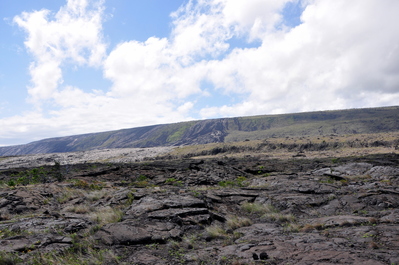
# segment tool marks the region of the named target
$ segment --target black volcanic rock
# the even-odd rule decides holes
[[[262,252],[262,254],[261,252],[259,256],[260,260],[267,260],[269,257],[267,253],[266,252]]]
[[[11,264],[28,264],[35,259],[41,264],[63,263],[67,259],[79,260],[83,264],[255,264],[377,264],[397,264],[399,260],[399,195],[398,156],[380,154],[376,156],[347,158],[345,162],[334,163],[329,159],[317,159],[318,164],[290,158],[286,160],[264,159],[254,162],[252,158],[224,159],[222,164],[220,159],[153,161],[146,163],[111,164],[107,163],[70,165],[71,169],[62,182],[9,186],[5,183],[20,178],[24,169],[1,171],[2,188],[0,192],[0,235],[1,247],[0,256],[3,261],[19,257]],[[195,180],[209,177],[215,175],[223,181],[197,186]],[[324,174],[328,170],[339,173],[349,181],[334,180]],[[261,165],[266,170],[273,170],[273,174],[257,175],[254,169]],[[243,175],[235,167],[246,173],[245,182],[238,182]],[[287,170],[296,174],[286,174]]]

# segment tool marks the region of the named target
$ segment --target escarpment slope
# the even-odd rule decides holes
[[[361,134],[391,132],[399,132],[399,107],[386,107],[384,108],[354,109],[346,110],[312,112],[291,114],[254,116],[250,117],[228,118],[184,122],[171,124],[157,125],[113,131],[61,137],[42,140],[23,145],[0,147],[0,156],[6,156],[30,154],[63,152],[84,151],[109,148],[126,148],[191,145],[249,140],[262,139],[273,137],[314,136],[318,135],[323,136],[328,135]]]

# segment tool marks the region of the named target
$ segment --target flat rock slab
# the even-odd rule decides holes
[[[388,166],[376,166],[372,168],[365,174],[371,175],[370,176],[373,178],[378,180],[387,179],[399,176],[399,168],[396,168]]]
[[[169,208],[184,207],[204,207],[205,205],[204,201],[194,197],[190,196],[171,196],[164,200],[163,201],[163,205]]]
[[[4,229],[8,229],[16,231],[21,231],[28,230],[34,233],[45,234],[47,230],[61,229],[65,232],[69,233],[73,233],[83,229],[92,223],[90,221],[83,219],[74,218],[68,219],[63,218],[61,219],[57,219],[53,217],[37,217],[35,218],[22,218],[18,221],[10,223],[0,224],[0,230]]]
[[[100,238],[102,242],[108,245],[124,245],[145,244],[151,242],[152,235],[148,233],[148,231],[143,228],[121,223],[114,224],[108,225],[104,227],[96,234],[98,238]]]
[[[350,163],[336,167],[333,168],[333,173],[336,174],[344,175],[349,176],[360,175],[364,174],[373,167],[373,165],[368,163]]]
[[[380,222],[387,223],[397,223],[395,224],[399,223],[399,210],[395,209],[397,210],[393,210],[390,214],[385,216],[380,219]]]
[[[158,242],[164,242],[170,238],[179,237],[181,233],[180,229],[171,223],[159,223],[149,224],[141,227],[139,223],[129,222],[123,222],[119,223],[109,224],[105,226],[95,234],[95,238],[101,240],[104,244],[109,245],[127,245],[148,244]]]
[[[166,261],[156,256],[145,253],[140,253],[136,256],[133,256],[131,259],[132,264],[146,264],[159,265],[163,265],[168,264],[170,263],[166,263]]]
[[[222,190],[219,191],[209,192],[211,195],[219,197],[231,197],[235,196],[240,197],[255,197],[259,196],[259,193],[255,191],[234,190],[227,191],[223,190]]]
[[[192,208],[205,207],[204,201],[194,197],[190,196],[169,195],[171,196],[161,197],[161,196],[156,198],[148,196],[143,198],[138,201],[133,202],[132,206],[126,211],[126,216],[137,217],[142,216],[143,214],[161,210],[172,208]]]
[[[182,209],[168,209],[156,211],[149,214],[148,215],[149,218],[160,219],[164,219],[176,217],[184,217],[196,215],[201,215],[209,213],[209,212],[207,208],[184,208]]]
[[[370,223],[370,218],[366,217],[354,216],[347,215],[343,215],[341,216],[333,216],[318,218],[313,220],[311,224],[321,224],[325,227],[345,226],[358,225],[366,223]]]
[[[28,250],[31,245],[32,245],[32,241],[26,238],[18,238],[14,239],[2,240],[0,242],[0,247],[2,251],[9,252],[20,252]]]

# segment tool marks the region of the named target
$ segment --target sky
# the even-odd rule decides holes
[[[0,146],[23,144],[46,138],[130,128],[149,125],[215,118],[399,105],[399,1],[395,0],[147,0],[12,0],[0,0]]]

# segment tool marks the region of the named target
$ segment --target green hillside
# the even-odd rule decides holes
[[[367,134],[399,131],[399,106],[392,107],[340,110],[274,115],[265,115],[257,116],[193,121],[170,124],[149,126],[105,132],[46,139],[24,145],[5,147],[0,147],[0,156],[18,155],[40,153],[80,151],[109,148],[120,148],[191,145],[226,142],[232,142],[248,140],[260,140],[279,137],[314,136],[360,134]]]

